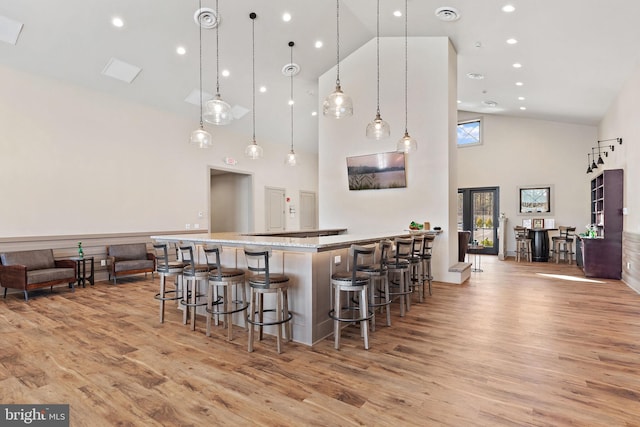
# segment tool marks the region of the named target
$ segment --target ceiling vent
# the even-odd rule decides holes
[[[445,6],[447,7],[441,7],[435,10],[435,16],[439,19],[446,22],[451,22],[460,19],[460,15],[457,9],[451,7]]]
[[[297,75],[300,71],[300,66],[294,63],[290,63],[285,65],[282,69],[282,74],[288,77],[291,77]]]
[[[196,25],[200,25],[203,29],[211,29],[216,28],[220,21],[214,9],[209,8],[201,8],[196,10],[194,14],[194,20]]]

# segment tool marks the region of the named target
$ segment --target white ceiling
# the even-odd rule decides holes
[[[458,94],[460,110],[596,125],[627,78],[639,63],[640,51],[634,44],[640,39],[640,0],[409,0],[409,36],[449,36],[458,53]],[[197,127],[198,107],[184,101],[198,86],[198,29],[192,16],[198,7],[198,0],[1,0],[0,15],[25,24],[15,45],[0,41],[0,64],[72,83],[192,118]],[[251,12],[256,12],[256,84],[268,86],[267,93],[257,93],[256,128],[258,143],[263,135],[286,146],[290,143],[289,80],[280,72],[290,58],[289,41],[295,41],[294,60],[302,68],[295,80],[295,147],[317,151],[317,121],[329,119],[311,115],[326,94],[316,94],[317,78],[336,64],[335,7],[334,0],[220,0],[220,69],[230,69],[231,75],[221,79],[221,96],[230,104],[251,108]],[[376,35],[375,0],[341,0],[341,57],[346,56]],[[404,18],[393,17],[393,10],[404,10],[404,0],[381,0],[381,36],[403,36]],[[203,91],[215,94],[215,30],[204,30]],[[143,69],[131,84],[104,76],[101,72],[112,57]],[[462,16],[457,22],[441,22],[433,13],[440,6],[456,7]],[[251,136],[251,113],[229,125],[236,131]],[[121,16],[126,24],[120,30],[110,24],[113,16]],[[500,8],[508,2],[517,8],[513,13],[502,12]],[[355,108],[369,108],[373,119],[375,105],[361,105],[354,99]],[[484,80],[470,80],[467,73],[482,73]],[[185,56],[175,54],[178,44],[188,49]],[[293,16],[288,24],[280,18],[285,10]],[[202,0],[204,7],[215,8],[215,0]],[[315,40],[323,40],[324,48],[314,49]],[[490,108],[482,103],[490,99],[499,105]],[[342,81],[345,91],[356,82]],[[507,45],[508,38],[517,38],[518,44]],[[523,64],[519,70],[511,66],[516,62]]]

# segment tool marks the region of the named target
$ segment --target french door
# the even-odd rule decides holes
[[[476,241],[485,248],[477,252],[488,254],[492,254],[496,255],[498,252],[498,237],[497,230],[499,223],[499,187],[484,187],[482,188],[464,188],[458,190],[458,230],[467,230],[471,231],[471,242]]]

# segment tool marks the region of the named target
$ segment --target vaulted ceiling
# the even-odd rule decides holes
[[[640,63],[640,50],[634,45],[640,38],[640,0],[408,0],[409,36],[449,36],[458,54],[458,109],[488,114],[500,114],[596,125],[629,75]],[[0,6],[0,63],[9,67],[67,82],[189,117],[197,124],[199,107],[184,100],[198,88],[199,51],[198,28],[193,17],[199,6],[197,0],[58,0],[3,0]],[[218,0],[221,19],[219,31],[219,70],[229,70],[229,77],[220,77],[221,96],[232,105],[251,109],[251,12],[256,12],[256,85],[267,89],[257,93],[257,135],[269,135],[269,139],[289,145],[289,80],[281,71],[290,61],[289,41],[295,41],[294,60],[302,71],[295,77],[296,147],[317,151],[318,122],[325,119],[317,109],[326,94],[317,94],[317,78],[336,64],[336,2],[332,0]],[[340,5],[340,50],[343,58],[376,35],[376,0],[341,0]],[[393,16],[395,11],[404,11],[404,0],[380,0],[381,36],[403,36],[405,18]],[[215,30],[203,30],[203,91],[215,94],[216,72]],[[112,58],[142,68],[131,84],[105,76],[101,72]],[[251,113],[230,124],[236,132],[251,134]],[[454,8],[460,14],[457,21],[442,21],[434,13],[440,7]],[[14,46],[8,34],[15,23],[23,24]],[[120,17],[125,23],[120,29],[112,25],[113,17]],[[215,9],[216,0],[202,0],[202,6]],[[375,106],[358,104],[354,99],[355,108],[369,108],[374,115]],[[516,7],[511,13],[501,10],[507,3]],[[281,19],[285,11],[291,15],[289,23]],[[180,45],[187,51],[182,56],[175,52]],[[343,81],[345,88],[359,82]],[[316,41],[324,42],[322,47],[315,48]],[[482,79],[467,77],[482,74]]]

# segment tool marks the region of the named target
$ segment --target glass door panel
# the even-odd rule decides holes
[[[494,254],[498,253],[497,229],[498,225],[499,199],[499,191],[497,187],[492,187],[488,188],[470,188],[458,190],[458,230],[471,230],[471,242],[475,241],[485,247],[480,253]]]

